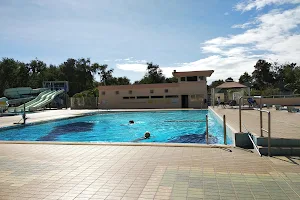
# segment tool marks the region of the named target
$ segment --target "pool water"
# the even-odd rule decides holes
[[[86,116],[34,125],[5,130],[0,132],[0,140],[27,141],[57,141],[80,142],[147,142],[170,143],[206,143],[205,136],[206,126],[206,122],[198,122],[205,119],[206,114],[208,114],[209,120],[209,143],[223,144],[223,127],[215,118],[214,114],[206,110],[186,110],[184,111],[174,111],[120,112],[108,112],[100,114]],[[151,133],[150,139],[143,139],[144,134],[147,130]],[[227,143],[232,144],[231,136],[227,136]],[[129,124],[130,119],[134,121],[134,124]]]

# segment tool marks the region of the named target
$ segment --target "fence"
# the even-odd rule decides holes
[[[71,109],[97,109],[98,107],[98,97],[85,97],[77,98],[73,97],[70,99],[71,105]]]

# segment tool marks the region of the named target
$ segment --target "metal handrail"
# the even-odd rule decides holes
[[[208,116],[206,113],[206,143],[208,144],[209,135],[208,132]]]
[[[262,97],[260,97],[260,109],[258,109],[256,110],[260,112],[260,127],[261,137],[263,137],[263,132],[267,132],[268,134],[268,156],[271,156],[271,124],[271,112],[266,110],[262,110]],[[268,130],[264,129],[263,126],[262,113],[264,112],[268,113]],[[242,131],[242,125],[241,108],[241,100],[245,97],[240,97],[239,100],[239,129],[241,133]],[[246,98],[248,97],[250,96],[246,96]]]
[[[227,138],[226,125],[226,117],[227,116],[223,115],[223,123],[224,137],[224,144],[227,145]]]
[[[261,132],[265,132],[268,133],[268,156],[271,156],[271,151],[270,153],[271,149],[271,112],[266,110],[259,109],[261,116],[263,112],[269,113],[268,114],[268,130],[267,130],[263,128],[262,119],[261,122]]]

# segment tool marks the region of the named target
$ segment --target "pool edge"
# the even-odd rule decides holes
[[[232,145],[212,144],[205,144],[185,143],[143,143],[123,142],[98,142],[100,143],[92,142],[58,142],[32,141],[0,141],[0,145],[3,144],[32,144],[37,145],[41,144],[54,145],[90,145],[109,146],[151,146],[170,147],[193,147],[212,148],[230,148],[234,147]]]

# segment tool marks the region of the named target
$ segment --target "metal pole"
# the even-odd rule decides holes
[[[206,142],[208,145],[208,135],[209,137],[208,132],[208,115],[206,115]]]
[[[223,120],[224,134],[224,144],[227,145],[227,137],[226,134],[227,136],[226,131],[226,118],[224,114],[223,116]]]
[[[271,114],[272,113],[268,112],[268,156],[271,156]]]
[[[241,116],[241,101],[242,97],[240,97],[239,100],[239,130],[241,134],[242,130],[242,124],[241,119],[242,121]]]
[[[262,98],[260,95],[260,136],[263,137],[263,129],[262,131],[263,125],[263,118],[261,110],[262,110]]]
[[[26,120],[26,113],[25,109],[26,107],[24,102],[24,105],[23,110],[24,108],[23,113],[23,123],[25,126]]]

